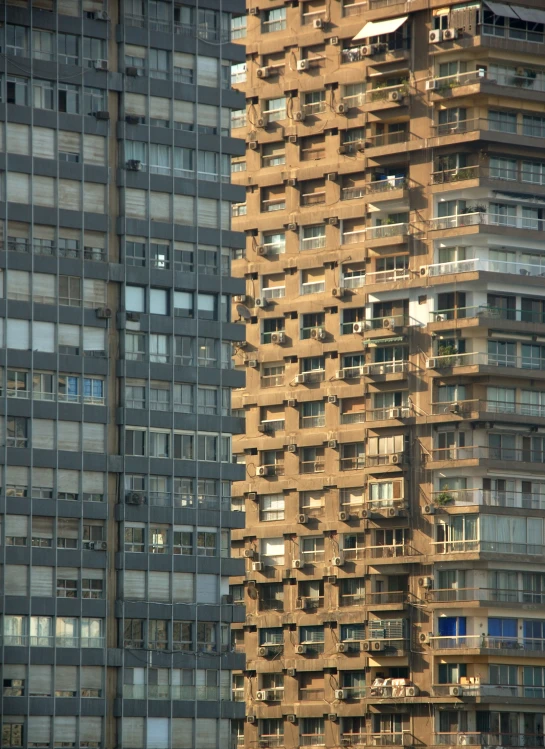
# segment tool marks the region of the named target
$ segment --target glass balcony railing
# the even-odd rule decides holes
[[[520,590],[476,587],[461,588],[431,589],[426,592],[426,601],[430,603],[463,602],[477,601],[488,602],[505,602],[519,604],[545,605],[545,593]]]
[[[447,733],[435,733],[431,743],[436,746],[449,746],[460,745],[486,747],[519,747],[532,748],[543,747],[545,744],[545,739],[543,734],[536,734],[487,733],[460,731]]]
[[[517,637],[499,637],[480,634],[478,635],[438,636],[430,636],[430,644],[433,649],[482,649],[516,651],[519,656],[525,651],[530,652],[539,652],[541,653],[545,651],[545,639]]]
[[[503,355],[499,354],[490,354],[486,352],[473,352],[461,354],[457,353],[442,355],[428,359],[427,366],[430,369],[439,369],[464,366],[474,366],[476,365],[511,368],[515,370],[524,369],[539,371],[545,370],[545,358],[521,357],[507,354]]]

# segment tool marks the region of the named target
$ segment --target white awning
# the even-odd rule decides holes
[[[524,7],[515,6],[511,8],[513,9],[520,18],[525,21],[530,22],[545,24],[545,11],[528,8]]]
[[[376,22],[368,22],[353,39],[353,41],[389,34],[396,31],[408,20],[408,16],[403,16],[403,17]]]
[[[490,0],[485,0],[485,4],[495,15],[500,16],[518,19],[519,17],[512,7],[504,3],[500,2],[493,2]]]

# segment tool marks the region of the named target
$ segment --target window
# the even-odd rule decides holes
[[[149,77],[158,79],[167,80],[169,77],[170,70],[169,57],[169,52],[165,50],[150,48],[148,54],[148,65]]]
[[[199,319],[210,320],[218,320],[217,298],[215,295],[202,293],[197,293],[197,310]]]
[[[150,457],[164,458],[168,458],[170,453],[170,432],[162,432],[150,430],[149,435],[149,453]]]
[[[260,520],[265,522],[268,521],[273,521],[284,520],[285,516],[285,499],[283,494],[272,494],[268,495],[261,495],[259,499],[260,505]]]
[[[106,41],[101,39],[92,37],[83,37],[83,62],[85,66],[93,68],[96,61],[107,59]]]
[[[300,419],[300,428],[322,427],[325,426],[325,405],[323,401],[309,401],[301,404]]]
[[[236,85],[242,83],[246,81],[246,74],[247,72],[246,67],[246,63],[236,63],[231,66],[231,85]]]
[[[54,60],[55,56],[54,47],[55,37],[54,33],[34,28],[32,35],[33,57],[40,60]]]
[[[247,117],[245,108],[240,110],[231,110],[231,128],[234,129],[246,127],[247,121]]]
[[[340,447],[340,470],[358,470],[365,466],[365,442],[358,442],[356,443],[343,443]]]
[[[59,33],[57,35],[57,49],[58,55],[57,59],[60,64],[75,65],[79,65],[79,37],[73,34]]]
[[[194,349],[195,339],[188,336],[175,336],[175,363],[182,366],[194,366]]]
[[[233,16],[231,19],[231,40],[235,41],[233,40],[244,38],[246,34],[247,25],[246,16]]]
[[[145,359],[146,351],[146,335],[139,333],[131,333],[125,332],[125,356],[127,360],[138,361],[142,361]]]
[[[149,357],[151,362],[166,363],[170,360],[170,340],[167,335],[159,334],[149,334]]]
[[[286,119],[286,100],[284,96],[276,99],[265,100],[263,112],[269,122],[272,122]]]
[[[28,106],[28,90],[29,83],[28,79],[12,76],[8,76],[6,79],[6,99],[8,103],[24,106]],[[53,103],[51,102],[51,107],[41,107],[44,108],[53,109]],[[39,81],[35,81],[33,85],[39,84]],[[48,84],[51,86],[54,84]],[[34,106],[38,106],[36,103]]]
[[[59,278],[59,304],[69,306],[75,306],[80,307],[82,302],[82,281],[80,277],[68,276],[61,276]]]
[[[32,84],[32,106],[40,109],[51,110],[55,110],[55,90],[53,82],[45,80],[41,80],[34,78]],[[10,103],[10,80],[8,77],[7,82],[7,89],[8,103]],[[14,82],[13,97],[21,98],[21,92],[17,93],[16,85]],[[26,91],[27,82],[25,80],[24,87]],[[24,103],[20,101],[14,101],[11,103]],[[25,93],[25,103],[27,95]]]
[[[142,525],[125,527],[124,534],[124,548],[125,552],[142,553],[145,551],[145,532],[144,525]]]
[[[148,647],[153,650],[168,650],[168,626],[166,620],[162,620],[150,619],[148,625]]]
[[[264,233],[262,238],[264,251],[267,256],[272,255],[276,255],[285,253],[285,232],[275,232],[273,233]]]
[[[490,131],[491,130],[508,133],[517,133],[517,114],[513,112],[509,112],[494,110],[489,110],[488,117]],[[523,119],[523,133],[526,135],[533,135],[533,123],[531,122],[534,118],[530,116],[525,116]],[[542,118],[535,118],[539,120]]]
[[[70,84],[58,82],[57,87],[58,112],[74,113],[77,114],[80,110],[80,91],[79,86]]]
[[[207,530],[203,529],[198,531],[197,536],[197,556],[217,556],[217,533],[215,529]]]
[[[365,601],[365,578],[351,578],[341,580],[340,591],[340,605],[344,606],[363,605]],[[364,637],[360,639],[365,639]]]
[[[277,538],[269,538],[261,539],[261,549],[260,558],[265,565],[276,566],[280,566],[284,565],[285,542],[283,537]]]
[[[146,432],[142,430],[125,429],[125,453],[128,455],[135,455],[146,456]]]
[[[193,625],[191,622],[177,621],[173,621],[173,650],[178,651],[190,651],[193,647],[193,634],[192,636]]]
[[[103,89],[99,89],[90,87],[84,87],[83,96],[83,113],[86,114],[92,115],[100,111],[107,111],[107,91]]]
[[[7,447],[24,448],[28,446],[27,419],[22,417],[16,417],[8,416],[6,419],[6,441]]]
[[[300,467],[301,473],[320,473],[324,471],[324,458],[325,452],[323,447],[305,447],[301,449],[300,456]]]
[[[11,24],[7,24],[5,29],[6,35],[6,52],[8,55],[21,56],[28,56],[28,42],[27,33],[28,31],[26,27]]]
[[[306,250],[317,249],[325,247],[325,225],[316,225],[310,226],[302,227],[301,234],[301,241],[300,250]]]
[[[23,732],[24,724],[22,719],[16,718],[16,716],[4,716],[2,720],[2,747],[24,747],[23,736]]]
[[[286,30],[286,9],[283,7],[270,10],[264,12],[262,16],[261,29],[262,33],[272,33],[277,31]]]
[[[198,365],[204,367],[216,367],[218,363],[216,349],[216,340],[212,338],[207,338],[199,337],[198,342]]]
[[[323,561],[324,557],[324,540],[323,535],[319,537],[302,537],[300,540],[300,546],[302,558],[308,563],[314,563]]]

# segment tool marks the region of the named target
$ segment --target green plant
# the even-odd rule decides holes
[[[446,487],[434,498],[434,503],[439,506],[444,506],[449,504],[454,501],[454,497],[448,490],[448,486],[444,486]]]

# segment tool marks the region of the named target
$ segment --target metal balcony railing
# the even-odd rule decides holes
[[[507,462],[516,462],[543,463],[545,458],[544,452],[540,450],[523,449],[504,447],[494,447],[478,445],[459,447],[455,446],[443,448],[434,448],[426,455],[425,462],[434,461],[458,461],[479,459]]]
[[[430,230],[444,230],[469,226],[481,225],[498,226],[526,230],[543,231],[545,227],[545,220],[539,218],[507,215],[503,214],[491,213],[484,211],[475,211],[473,212],[463,213],[442,217],[437,217],[430,219],[429,224]]]
[[[490,260],[482,258],[472,258],[470,259],[434,264],[426,266],[427,275],[432,276],[438,276],[459,273],[482,271],[527,276],[536,276],[541,277],[545,276],[545,265],[525,263],[526,262],[511,262],[495,260]]]
[[[499,554],[515,554],[532,556],[543,555],[545,551],[545,546],[538,544],[519,543],[511,542],[487,541],[472,539],[467,539],[463,540],[457,540],[435,541],[431,542],[435,554],[439,554],[485,552]]]
[[[382,147],[391,145],[395,145],[408,142],[411,138],[410,133],[404,129],[402,130],[396,130],[385,133],[376,134],[366,138],[366,148]]]
[[[430,312],[430,322],[443,322],[453,320],[479,318],[507,320],[515,322],[532,323],[545,323],[545,313],[539,311],[519,309],[512,309],[486,305],[477,305],[475,306],[459,307],[439,310]]]
[[[404,373],[407,371],[409,362],[402,360],[396,360],[398,361],[377,362],[367,365],[368,369],[368,374],[371,376],[375,375],[398,374]]]
[[[426,592],[426,600],[431,603],[459,602],[468,601],[505,602],[519,604],[524,604],[545,605],[545,593],[517,590],[492,588],[474,587],[462,588],[432,589]]]
[[[376,605],[399,604],[405,603],[407,601],[408,591],[385,591],[383,592],[367,593],[366,603],[370,605]]]
[[[402,560],[403,557],[409,557],[417,555],[419,552],[408,544],[403,543],[403,544],[376,546],[370,546],[366,547],[366,554],[368,558],[375,559],[389,559],[394,558]]]
[[[430,636],[430,643],[433,649],[484,649],[517,651],[517,654],[523,654],[524,651],[533,652],[541,652],[545,651],[545,639],[517,637],[499,637],[482,634],[480,635],[438,636]]]
[[[358,187],[343,187],[341,190],[341,200],[351,200],[363,198],[366,192],[365,186]]]
[[[300,746],[318,746],[325,745],[325,734],[316,734],[300,734]]]
[[[543,747],[545,743],[543,734],[536,734],[486,733],[476,732],[459,731],[447,733],[434,733],[431,743],[436,746],[451,746],[458,745],[488,747],[519,747],[532,748]]]
[[[520,357],[508,355],[490,354],[486,352],[472,352],[474,353],[454,354],[450,354],[433,357],[428,361],[428,367],[434,369],[438,369],[462,366],[484,365],[517,369],[545,370],[545,358]]]
[[[545,496],[539,493],[513,491],[485,490],[478,488],[471,489],[448,489],[432,492],[431,497],[434,502],[440,496],[443,503],[447,498],[447,505],[451,503],[455,505],[479,505],[505,507],[513,507],[527,509],[537,509],[541,510],[545,509]]]
[[[366,239],[370,240],[387,238],[395,236],[401,236],[409,234],[409,224],[405,222],[400,223],[386,223],[381,225],[369,227],[366,230]]]
[[[386,177],[379,180],[372,181],[367,184],[367,194],[380,194],[399,189],[405,189],[408,185],[408,179],[404,176],[392,176],[390,177]]]
[[[404,82],[393,86],[378,87],[367,91],[367,102],[371,104],[377,102],[381,102],[393,100],[390,96],[393,94],[400,97],[401,99],[409,94],[410,88],[408,82]]]
[[[366,274],[365,279],[365,284],[374,284],[395,282],[406,279],[410,277],[410,271],[406,268],[399,268],[390,270],[378,271]]]
[[[431,403],[432,414],[438,415],[445,414],[454,412],[467,413],[482,411],[493,413],[514,414],[544,418],[545,416],[545,406],[539,405],[511,402],[497,401],[477,399],[463,401]]]

